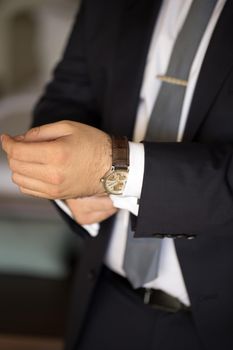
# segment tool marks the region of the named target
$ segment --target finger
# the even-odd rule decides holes
[[[57,144],[50,142],[34,143],[20,142],[15,140],[11,137],[5,134],[2,138],[2,144],[3,150],[7,153],[8,157],[17,160],[27,162],[37,163],[44,164],[48,164],[53,158],[53,154],[58,152],[56,151]]]
[[[12,180],[19,188],[23,188],[31,191],[40,193],[44,194],[45,198],[57,198],[58,194],[58,192],[57,187],[50,184],[49,185],[39,180],[34,179],[15,173],[14,172],[12,176]]]
[[[80,204],[84,204],[82,203],[85,202],[84,205],[88,208],[89,206],[91,210],[98,211],[102,211],[114,209],[112,200],[107,196],[100,196],[102,197],[97,196],[93,196],[91,197],[87,197],[85,201],[83,198],[78,199],[79,202],[80,200]]]
[[[29,196],[41,198],[46,199],[54,199],[50,197],[46,194],[30,190],[29,190],[25,188],[21,187],[19,188],[22,193]]]
[[[95,212],[96,216],[98,216],[99,220],[102,221],[116,213],[117,213],[118,209],[116,208],[114,208],[109,210],[103,211]]]
[[[107,219],[116,213],[118,211],[115,209],[113,209],[108,211],[102,212],[98,212],[94,213],[88,217],[86,219],[86,224],[100,223],[101,222]]]
[[[73,209],[74,210],[81,210],[86,212],[99,211],[104,211],[111,210],[114,208],[111,199],[107,196],[97,197],[99,196],[93,196],[91,197],[87,197],[75,199],[67,200],[67,202]]]
[[[35,163],[23,162],[17,160],[11,159],[9,159],[9,166],[12,172],[15,173],[28,177],[33,179],[40,180],[48,184],[61,185],[64,179],[64,177],[63,176],[58,174],[55,170],[52,165],[39,164]]]
[[[18,136],[14,136],[13,139],[16,141],[23,141],[24,140],[24,136],[22,135],[16,135]]]
[[[31,129],[24,134],[24,141],[31,142],[38,142],[45,141],[54,140],[61,137],[70,135],[71,133],[71,122],[67,121],[59,121],[61,122],[52,123],[41,126],[36,127]]]
[[[74,217],[78,223],[83,225],[90,224],[103,221],[104,220],[116,213],[118,209],[114,208],[111,200],[106,196],[106,201],[100,200],[100,197],[96,197],[88,197],[76,199],[67,199],[66,202],[70,209]],[[107,206],[103,206],[104,202],[107,202]]]
[[[107,210],[109,211],[97,212],[81,213],[73,212],[71,208],[70,208],[73,215],[76,221],[81,225],[91,225],[89,224],[99,223],[105,220],[116,213],[117,211],[117,209]]]

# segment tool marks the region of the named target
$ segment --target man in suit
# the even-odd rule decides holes
[[[63,199],[68,207],[58,201],[63,216],[85,241],[78,272],[67,349],[91,349],[95,346],[105,349],[208,349],[231,348],[233,344],[232,325],[233,320],[232,283],[233,259],[232,251],[233,243],[233,167],[232,155],[233,127],[232,71],[233,65],[233,26],[232,22],[233,6],[232,1],[216,0],[194,56],[187,81],[165,75],[175,41],[184,24],[194,0],[185,1],[127,0],[121,1],[85,0],[82,6],[63,57],[55,71],[53,79],[35,109],[34,129],[16,139],[6,136],[2,138],[3,147],[7,153],[14,180],[24,193],[50,199]],[[168,142],[140,142],[145,134],[162,82],[186,87],[176,140]],[[132,226],[138,240],[164,239],[161,247],[158,276],[136,288],[128,282],[128,276],[123,267],[129,212],[133,213]],[[131,140],[129,150],[129,171],[121,182],[116,183],[122,194],[113,193],[106,182],[116,150],[110,147],[116,143],[109,135],[125,135]],[[122,140],[123,154],[119,155],[124,167],[128,167],[126,139]],[[96,233],[91,232],[93,226],[85,226],[103,221]],[[85,229],[97,236],[93,238]],[[121,208],[114,218],[117,208]]]

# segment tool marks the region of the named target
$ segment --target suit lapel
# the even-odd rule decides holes
[[[233,23],[232,19],[233,11],[233,1],[228,1],[225,6],[217,24],[211,40],[200,72],[189,114],[184,136],[184,141],[190,141],[194,138],[197,131],[202,122],[203,122],[223,83],[233,65]]]
[[[128,0],[126,3],[124,13],[123,13],[115,59],[113,66],[113,80],[110,88],[108,92],[106,115],[108,119],[108,130],[114,130],[115,134],[132,136],[133,129],[138,105],[140,90],[142,82],[145,64],[150,41],[157,15],[159,11],[161,0],[157,1],[151,0]]]

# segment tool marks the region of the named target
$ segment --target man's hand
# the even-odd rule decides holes
[[[10,168],[12,171],[12,178],[14,183],[18,185],[21,191],[26,194],[39,197],[51,199],[66,199],[96,195],[104,192],[100,179],[111,168],[111,144],[110,137],[105,133],[95,128],[77,122],[63,121],[34,128],[28,131],[25,135],[15,138],[6,135],[2,136],[2,146],[7,154]]]
[[[76,199],[72,199],[66,200],[66,203],[70,209],[73,215],[75,220],[81,225],[87,225],[91,224],[98,223],[108,218],[117,212],[117,210],[114,206],[110,198],[106,195],[102,196],[96,196]]]

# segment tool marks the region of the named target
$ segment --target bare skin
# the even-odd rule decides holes
[[[71,199],[83,197],[94,196],[104,193],[103,187],[100,181],[101,177],[111,168],[111,144],[110,137],[105,133],[95,128],[80,123],[68,121],[63,121],[31,129],[25,135],[15,138],[5,135],[1,136],[3,150],[7,153],[9,165],[12,172],[12,180],[20,189],[22,193],[43,198],[54,199]]]
[[[110,198],[106,195],[104,196],[96,196],[76,199],[72,199],[66,200],[66,203],[69,207],[76,221],[81,225],[86,225],[95,223],[100,222],[106,219],[115,214],[118,210],[114,207]]]
[[[54,199],[66,199],[66,203],[70,209],[76,221],[81,225],[85,225],[103,221],[117,212],[110,198],[103,193],[103,187],[99,180],[107,172],[111,165],[111,144],[108,135],[99,130],[83,124],[68,121],[64,121],[31,129],[24,135],[13,138],[7,135],[2,136],[2,146],[7,154],[10,168],[12,172],[12,180],[18,186],[22,193],[43,198]]]

